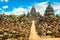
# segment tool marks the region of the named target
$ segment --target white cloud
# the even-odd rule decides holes
[[[41,15],[44,15],[45,10],[48,4],[48,1],[45,2],[37,3],[34,4],[34,6],[37,12],[39,11]],[[29,6],[28,9],[30,13],[32,6]]]
[[[10,12],[3,12],[7,15],[10,15],[12,13]]]
[[[0,0],[0,2],[3,2],[5,0]]]
[[[45,10],[48,4],[48,0],[47,2],[36,3],[34,4],[36,11],[39,11],[41,15],[44,15]],[[13,14],[19,15],[20,14],[26,13],[31,10],[31,7],[33,6],[29,6],[26,8],[21,8],[21,7],[13,9],[11,12],[8,13]],[[53,3],[55,4],[51,4],[54,9],[55,13],[56,14],[60,14],[60,3]]]
[[[8,2],[8,0],[0,0],[0,2]]]
[[[48,5],[48,1],[46,2],[38,3],[34,4],[37,12],[38,10],[42,16],[43,15],[44,15],[45,10]],[[60,3],[54,2],[55,3],[50,5],[53,7],[55,15],[56,14],[60,14]]]
[[[8,12],[4,12],[6,15],[15,14],[15,15],[19,15],[27,12],[27,9],[19,7],[20,8],[14,8],[12,11]]]
[[[3,9],[1,8],[0,8],[1,11]]]
[[[23,8],[16,8],[12,10],[12,13],[16,15],[22,14],[27,12],[27,9]]]
[[[8,2],[8,0],[5,0],[5,2]]]
[[[27,13],[29,10],[29,13],[31,9],[32,7],[33,6],[29,6],[26,8],[21,8],[21,7],[13,9],[10,13],[11,14],[19,15],[20,14]],[[37,12],[38,10],[41,14],[42,15],[43,15],[45,10],[47,6],[47,2],[44,2],[40,3],[35,3],[34,5],[36,9]],[[7,13],[6,12],[6,14],[7,14]]]
[[[55,13],[56,14],[60,14],[60,3],[56,3],[55,1],[54,5],[52,5],[54,9]]]
[[[38,3],[34,4],[37,12],[38,10],[42,16],[43,15],[44,15],[45,10],[48,4],[48,2],[41,2],[43,3]]]
[[[3,9],[7,9],[9,7],[7,5],[2,7]]]

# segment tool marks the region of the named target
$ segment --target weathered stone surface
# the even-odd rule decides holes
[[[16,39],[14,40],[17,40],[17,38],[21,37],[20,38],[20,40],[28,40],[28,39],[30,35],[30,31],[32,30],[30,30],[32,23],[31,22],[32,20],[36,21],[35,24],[36,28],[35,26],[36,30],[36,31],[41,38],[42,34],[44,36],[49,36],[45,34],[50,34],[48,33],[53,34],[50,36],[55,35],[55,38],[60,32],[60,18],[55,16],[54,15],[54,11],[50,4],[49,4],[46,10],[45,15],[46,16],[41,16],[39,12],[35,12],[37,11],[35,9],[34,6],[32,7],[31,12],[30,11],[27,15],[23,14],[23,16],[16,18],[14,18],[14,19],[7,15],[2,15],[1,13],[0,18],[0,38],[4,38],[7,39],[8,37],[8,40],[13,40],[15,37]],[[50,32],[48,32],[49,29]],[[12,39],[11,39],[9,38],[14,38]],[[49,10],[49,11],[48,12],[48,10]],[[50,15],[50,16],[49,17],[49,15]],[[54,16],[51,16],[52,15]]]

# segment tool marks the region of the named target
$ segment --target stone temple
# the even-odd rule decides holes
[[[60,16],[57,15],[57,16],[54,15],[54,10],[53,7],[49,3],[45,11],[44,16],[42,16],[40,15],[41,13],[40,12],[36,12],[36,9],[34,8],[34,6],[32,6],[31,11],[27,13],[27,15],[26,14],[21,15],[15,18],[15,16],[14,15],[5,15],[5,14],[0,14],[0,40],[29,40],[30,34],[31,33],[31,24],[32,26],[34,25],[35,26],[35,29],[32,30],[36,30],[36,32],[38,36],[43,38],[43,37],[50,36],[51,38],[56,38],[56,37],[59,37],[60,38]],[[33,25],[32,25],[32,22],[31,21],[33,21]],[[34,20],[34,21],[33,20]],[[34,27],[33,28],[34,28]],[[33,35],[34,35],[34,34]]]
[[[53,8],[49,3],[45,11],[45,16],[54,16],[54,9]]]
[[[31,20],[41,17],[40,13],[38,11],[37,13],[34,7],[34,6],[32,6],[32,8],[30,12],[29,11],[27,15],[30,20]]]

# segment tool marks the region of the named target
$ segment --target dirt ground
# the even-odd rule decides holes
[[[31,31],[30,35],[29,40],[60,40],[60,38],[42,38],[38,36],[35,28],[35,21],[32,21]]]
[[[60,38],[37,38],[36,40],[60,40]],[[35,40],[35,38],[34,39],[30,38],[32,39],[30,40]]]
[[[43,40],[60,40],[60,38],[40,38]]]

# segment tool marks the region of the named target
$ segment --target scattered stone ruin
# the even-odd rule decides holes
[[[31,12],[28,12],[26,16],[24,13],[24,16],[15,18],[14,19],[9,15],[0,14],[0,40],[29,40],[29,38],[31,30],[31,25],[32,25],[31,21],[34,20],[35,21],[35,25],[36,31],[38,35],[38,36],[42,37],[43,36],[48,36],[49,35],[53,37],[60,37],[60,17],[54,15],[54,11],[53,7],[49,4],[45,11],[44,17],[43,15],[42,17],[38,11],[37,13],[33,5],[33,8],[32,6]]]

